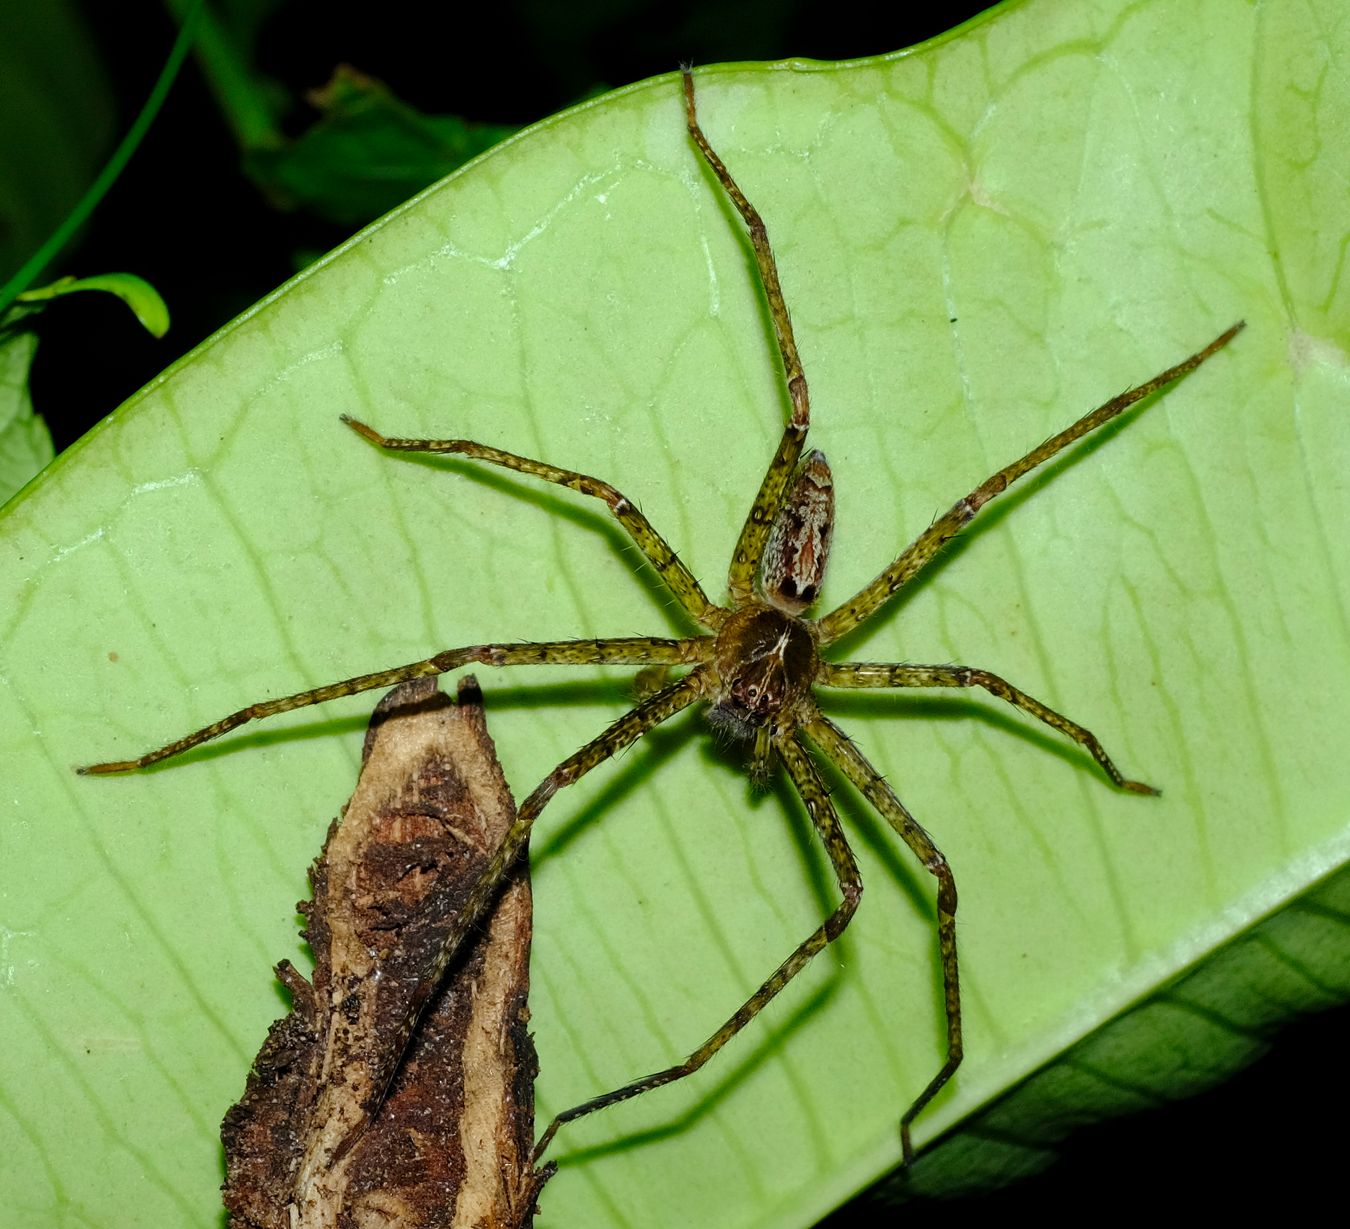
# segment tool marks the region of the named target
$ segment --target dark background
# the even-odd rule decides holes
[[[327,82],[336,64],[349,64],[386,83],[398,96],[428,114],[454,113],[483,122],[529,125],[594,93],[674,70],[683,59],[697,64],[796,57],[831,60],[893,51],[941,33],[989,6],[985,2],[919,5],[902,17],[820,0],[735,0],[725,4],[608,0],[563,4],[550,0],[501,0],[482,7],[388,1],[359,7],[359,16],[304,0],[231,0],[240,7],[272,9],[254,49],[258,68],[284,86],[295,104],[288,121],[297,132],[314,118],[302,94]],[[239,170],[239,150],[207,87],[190,60],[142,148],[102,204],[80,241],[51,272],[133,271],[151,282],[168,301],[174,327],[162,342],[149,338],[122,307],[103,296],[73,296],[45,316],[33,392],[61,450],[170,363],[296,272],[296,251],[326,252],[353,232],[302,215],[277,213]],[[88,0],[78,7],[97,38],[121,111],[113,128],[120,137],[142,105],[172,43],[176,28],[161,7],[146,0],[110,5]]]
[[[982,3],[923,5],[921,15],[883,16],[846,3],[791,0],[706,4],[615,0],[587,5],[501,0],[482,9],[394,3],[366,7],[359,21],[312,3],[279,3],[261,28],[256,63],[296,100],[346,62],[384,81],[398,96],[427,113],[456,113],[475,120],[526,125],[597,91],[669,71],[683,59],[697,63],[801,57],[826,60],[886,53],[935,35],[984,8]],[[61,450],[173,360],[294,273],[297,251],[326,251],[349,232],[306,215],[277,213],[239,170],[239,150],[191,60],[150,135],[76,244],[48,274],[130,270],[150,280],[167,299],[175,320],[168,338],[155,342],[108,296],[76,295],[45,315],[32,386]],[[928,1209],[910,1207],[885,1219],[930,1215],[995,1224],[1019,1215],[1060,1221],[1108,1211],[1114,1219],[1132,1219],[1193,1206],[1211,1218],[1278,1206],[1287,1214],[1329,1196],[1339,1206],[1332,1163],[1346,1155],[1347,1009],[1291,1026],[1275,1052],[1220,1088],[1191,1101],[1077,1133],[1051,1171],[1003,1192]],[[93,29],[118,102],[113,131],[122,133],[144,100],[175,36],[164,10],[145,2],[109,5],[89,1],[80,11]],[[853,1205],[824,1222],[832,1229],[870,1222],[870,1210]],[[289,119],[299,129],[311,119],[299,101]]]

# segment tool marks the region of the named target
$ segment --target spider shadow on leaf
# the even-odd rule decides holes
[[[451,456],[403,452],[394,455],[393,460],[437,472],[445,481],[470,482],[525,507],[533,506],[543,519],[541,523],[551,526],[558,522],[575,527],[601,540],[603,550],[595,557],[621,558],[639,588],[650,598],[647,606],[661,612],[672,635],[688,632],[688,621],[679,616],[678,607],[656,571],[619,524],[589,504],[580,505],[563,497],[553,488],[539,486],[504,472],[485,469],[466,460]],[[567,551],[573,568],[584,549],[574,556],[572,537],[568,536]],[[494,708],[498,702],[494,691]]]
[[[948,723],[959,726],[971,723],[990,729],[998,739],[1011,738],[1019,740],[1035,750],[1037,756],[1045,755],[1061,761],[1066,766],[1094,777],[1092,761],[1076,746],[1065,742],[1038,726],[1033,727],[1013,714],[1003,711],[982,697],[930,694],[850,694],[833,699],[830,710],[842,718],[864,717],[877,722],[884,715],[889,721],[935,723]]]
[[[700,1087],[696,1100],[677,1111],[658,1112],[656,1124],[619,1130],[607,1141],[570,1145],[559,1160],[573,1164],[625,1153],[681,1134],[717,1111],[718,1107],[766,1065],[788,1053],[790,1042],[847,987],[846,969],[854,959],[860,936],[849,930],[830,947],[836,958],[823,968],[813,968],[814,982],[790,1005],[781,1001],[755,1032],[749,1043],[737,1049],[735,1060],[717,1069],[717,1075]],[[819,855],[819,845],[807,808],[783,780],[753,791],[756,800],[775,815],[756,816],[752,823],[783,823],[788,830],[779,837],[781,851],[790,846],[808,882],[811,896],[822,914],[829,911],[833,881],[828,861]],[[681,951],[691,965],[722,959],[750,971],[754,961],[746,949],[743,930],[737,928],[706,953],[687,946]],[[714,753],[715,741],[699,739],[698,754],[711,770],[725,773],[731,789],[749,797],[753,793],[742,766]],[[930,902],[920,894],[912,869],[902,865],[891,844],[876,834],[866,842],[882,848],[909,886],[915,919],[930,915]],[[706,898],[722,893],[743,893],[747,886],[738,876],[717,885],[697,875],[689,877]],[[613,815],[609,790],[592,801],[585,823],[606,812]],[[809,924],[813,913],[793,911],[797,925]],[[737,816],[728,810],[725,822],[734,823]],[[869,817],[864,819],[864,827],[875,828]],[[865,808],[851,805],[850,809],[861,814]],[[692,714],[690,725],[700,719]]]
[[[572,1162],[582,1162],[624,1153],[679,1135],[716,1112],[719,1106],[773,1059],[785,1052],[794,1035],[798,1035],[811,1019],[819,1014],[843,987],[843,978],[831,975],[807,991],[803,998],[767,1020],[757,1032],[752,1043],[737,1050],[735,1059],[719,1069],[700,1091],[696,1102],[677,1113],[664,1115],[656,1125],[635,1128],[602,1142],[570,1147],[562,1159]]]
[[[955,572],[957,586],[963,573],[959,562],[987,538],[994,537],[1005,521],[1063,474],[1083,464],[1130,426],[1164,395],[1161,389],[1137,401],[1132,410],[1110,421],[1027,476],[1024,482],[990,505],[965,529],[945,543],[932,564],[912,578],[876,618],[847,632],[834,643],[840,651],[847,652],[888,625],[903,618],[905,609],[937,585],[949,586],[954,582],[947,574]],[[1046,748],[1055,748],[1069,761],[1084,763],[1082,750],[1045,734],[1044,729],[1016,719],[1009,712],[999,728],[1043,737],[1031,740]],[[881,701],[882,697],[835,693],[830,702],[832,710],[844,711],[857,701]],[[977,712],[987,709],[979,698],[967,695],[954,700],[956,711]],[[1011,560],[987,565],[994,570],[1010,565]],[[940,714],[947,711],[940,705],[932,710]],[[911,694],[904,699],[918,699]],[[986,667],[995,663],[981,662]]]

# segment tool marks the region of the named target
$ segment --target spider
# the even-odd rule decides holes
[[[364,691],[474,665],[564,664],[687,667],[556,767],[529,795],[420,986],[403,1041],[468,934],[489,906],[551,797],[683,709],[702,702],[713,727],[747,746],[750,777],[763,783],[780,763],[805,806],[833,867],[842,899],[835,909],[719,1028],[684,1060],[556,1115],[535,1146],[538,1160],[561,1125],[692,1074],[701,1068],[849,924],[864,886],[816,759],[829,760],[896,832],[936,882],[936,924],[946,1023],[946,1058],[900,1119],[903,1160],[912,1161],[911,1124],[959,1068],[963,1049],[955,922],[958,889],[942,852],[865,755],[817,705],[817,688],[981,688],[1080,744],[1117,788],[1136,794],[1156,794],[1154,787],[1124,777],[1092,732],[991,672],[966,666],[827,661],[823,653],[835,642],[874,616],[1001,492],[1060,452],[1206,361],[1245,327],[1240,321],[1189,357],[1102,405],[980,483],[937,518],[873,580],[833,610],[816,618],[807,615],[820,592],[833,536],[834,502],[831,469],[821,451],[803,452],[810,421],[808,390],[765,225],[706,137],[697,118],[693,74],[685,68],[682,77],[688,135],[746,226],[781,358],[791,415],[733,549],[725,604],[716,604],[639,509],[609,482],[471,441],[393,438],[345,415],[342,421],[372,444],[390,451],[458,454],[553,483],[603,501],[699,631],[682,638],[632,637],[475,645],[249,706],[136,759],[96,764],[78,770],[89,775],[128,772],[178,755],[250,721]],[[402,1055],[396,1046],[382,1075],[386,1087]]]

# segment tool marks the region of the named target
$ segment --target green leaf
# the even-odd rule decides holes
[[[169,327],[169,313],[163,299],[151,285],[135,275],[123,273],[99,275],[81,279],[65,276],[48,285],[17,295],[17,305],[0,314],[0,506],[51,463],[55,452],[50,432],[43,418],[34,412],[29,386],[30,371],[39,339],[30,319],[44,310],[50,301],[75,292],[94,290],[111,293],[127,303],[143,326],[156,337],[162,337]]]
[[[312,98],[324,113],[303,135],[280,148],[251,149],[246,160],[250,174],[276,200],[290,208],[304,207],[337,224],[364,225],[516,131],[508,126],[473,123],[452,115],[428,117],[393,95],[386,86],[347,67],[340,67],[327,87]]]
[[[22,303],[46,302],[72,293],[88,291],[102,291],[118,297],[130,308],[144,328],[154,337],[161,338],[167,333],[170,323],[169,310],[162,297],[152,285],[139,276],[128,273],[112,273],[79,278],[63,277],[45,286],[19,294],[16,300]]]
[[[1350,517],[1346,294],[1339,268],[1350,26],[1333,3],[1012,5],[954,37],[881,61],[716,69],[699,75],[706,130],[770,226],[813,395],[815,432],[839,483],[839,535],[825,602],[844,599],[954,497],[1092,405],[1177,360],[1241,316],[1249,327],[1231,348],[1113,432],[1002,501],[930,577],[844,649],[861,658],[967,662],[995,670],[1093,728],[1125,770],[1165,788],[1158,801],[1113,793],[1083,755],[981,697],[844,696],[830,706],[945,849],[959,880],[968,1062],[915,1132],[928,1141],[1283,908],[1346,861],[1348,793],[1333,750],[1347,742],[1350,571],[1338,539]],[[75,778],[71,764],[138,753],[250,701],[475,641],[684,630],[600,507],[460,462],[381,457],[336,423],[345,410],[392,432],[471,437],[610,479],[633,497],[714,592],[786,407],[744,240],[687,142],[671,76],[588,103],[505,144],[287,284],[121,409],[5,510],[1,743],[7,763],[0,908],[5,1156],[26,1181],[8,1192],[20,1224],[217,1225],[218,1123],[280,1002],[267,970],[299,949],[291,909],[324,830],[352,787],[369,696],[289,716],[129,780]],[[552,801],[533,841],[538,920],[534,996],[543,1116],[670,1062],[699,1043],[825,914],[835,893],[799,808],[779,792],[759,798],[691,713]],[[540,1225],[802,1225],[896,1164],[898,1115],[939,1066],[942,1034],[929,878],[841,786],[868,892],[850,932],[699,1076],[564,1129]],[[628,704],[622,672],[480,672],[507,776],[520,795]],[[1166,1027],[1129,1058],[1158,1072],[1174,1041]],[[1308,980],[1344,994],[1319,965]]]
[[[34,412],[28,385],[30,369],[38,341],[36,334],[26,331],[0,331],[0,505],[6,501],[42,470],[53,459],[54,451],[51,436],[44,420]]]
[[[1280,902],[1277,911],[1215,950],[1203,950],[1190,972],[1087,1036],[1042,1070],[977,1115],[917,1162],[912,1172],[883,1185],[894,1195],[941,1194],[987,1185],[1000,1185],[1047,1165],[1064,1137],[1084,1123],[1167,1104],[1207,1089],[1264,1052],[1279,1026],[1292,1018],[1350,1000],[1345,918],[1350,914],[1350,874],[1343,870],[1295,899]],[[1264,1130],[1255,1116],[1252,1131]]]

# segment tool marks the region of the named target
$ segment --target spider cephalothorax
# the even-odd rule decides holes
[[[734,736],[753,737],[760,729],[767,729],[772,737],[780,737],[800,723],[799,708],[808,697],[817,672],[818,658],[813,634],[806,621],[768,605],[752,604],[731,613],[715,636],[708,694],[711,707],[708,719]]]
[[[423,660],[249,706],[137,759],[99,764],[82,770],[93,774],[129,771],[174,756],[254,719],[471,664],[630,664],[656,668],[693,667],[660,688],[558,766],[520,806],[517,820],[465,904],[439,956],[425,971],[423,1002],[497,893],[549,798],[693,702],[707,702],[713,725],[752,741],[751,774],[763,778],[776,758],[807,809],[838,879],[842,901],[719,1030],[681,1062],[558,1114],[538,1142],[536,1158],[562,1123],[694,1073],[848,925],[863,885],[815,758],[826,758],[888,822],[936,881],[936,918],[947,1024],[947,1059],[901,1118],[904,1158],[911,1157],[910,1122],[955,1072],[963,1053],[955,932],[956,886],[944,856],[859,748],[819,710],[814,688],[982,688],[1074,740],[1088,752],[1115,785],[1134,793],[1155,793],[1150,786],[1124,778],[1091,732],[989,671],[960,666],[825,661],[829,646],[873,616],[994,498],[1023,476],[1145,397],[1194,369],[1229,342],[1243,325],[1232,326],[1190,357],[1106,403],[983,481],[920,533],[875,579],[832,611],[814,620],[803,617],[820,593],[833,530],[833,490],[829,467],[818,451],[801,456],[810,421],[808,391],[764,224],[705,137],[696,116],[692,75],[683,73],[688,134],[746,225],[782,361],[791,415],[732,552],[726,607],[710,602],[698,581],[635,505],[606,481],[470,441],[391,438],[349,418],[347,424],[376,446],[397,451],[459,454],[542,479],[604,501],[700,632],[680,639],[635,637],[476,645],[445,651]],[[391,1076],[402,1055],[392,1053],[386,1075]]]
[[[827,564],[834,523],[833,477],[823,453],[815,449],[800,461],[766,535],[756,583],[751,594],[732,595],[734,607],[718,626],[708,670],[709,719],[714,727],[736,738],[757,740],[751,771],[758,784],[767,776],[772,743],[804,723],[804,713],[820,664],[812,623],[799,617],[818,598]]]

